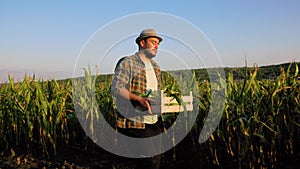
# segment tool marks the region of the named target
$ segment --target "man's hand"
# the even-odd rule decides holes
[[[154,100],[147,97],[145,98],[142,97],[129,92],[127,89],[123,88],[121,90],[120,88],[119,94],[123,97],[129,100],[133,100],[139,102],[140,105],[147,108],[147,109],[149,113],[149,114],[153,114],[152,109],[150,103],[155,103],[155,101]]]
[[[139,100],[138,100],[141,106],[142,105],[144,107],[146,107],[149,113],[149,114],[153,114],[152,109],[150,103],[150,102],[154,102],[155,101],[149,98],[142,98],[141,96]]]

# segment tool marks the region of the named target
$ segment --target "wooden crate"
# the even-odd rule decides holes
[[[179,104],[175,99],[171,97],[167,97],[163,92],[162,90],[161,92],[161,113],[169,113],[180,112],[184,112],[184,106]],[[193,109],[193,98],[192,91],[190,91],[189,95],[185,96],[181,96],[184,104],[186,108],[187,111],[192,111]]]

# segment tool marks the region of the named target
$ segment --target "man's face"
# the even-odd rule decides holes
[[[145,53],[148,58],[152,58],[156,56],[158,47],[160,42],[158,41],[160,40],[154,37],[152,37],[141,41],[141,46]]]

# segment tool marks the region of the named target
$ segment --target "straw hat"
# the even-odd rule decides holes
[[[140,33],[139,37],[136,38],[136,42],[138,45],[140,41],[146,38],[153,37],[157,38],[157,40],[158,38],[160,43],[163,39],[157,35],[156,31],[153,29],[146,29],[144,30]]]

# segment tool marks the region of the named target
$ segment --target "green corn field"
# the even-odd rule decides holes
[[[202,80],[194,74],[189,76],[193,84],[182,84],[187,91],[193,90],[191,86],[197,84],[197,92],[194,105],[199,111],[196,122],[182,143],[163,155],[162,162],[168,164],[177,163],[180,159],[184,159],[194,166],[213,166],[223,168],[267,168],[275,168],[280,166],[282,162],[294,158],[299,151],[300,133],[300,85],[298,63],[291,63],[287,69],[281,68],[278,76],[273,80],[257,79],[258,67],[246,68],[242,79],[235,79],[233,72],[227,72],[225,81],[227,86],[225,107],[222,118],[217,128],[205,143],[199,144],[198,138],[208,113],[211,101],[211,82]],[[85,76],[76,81],[68,80],[48,80],[36,79],[26,76],[21,82],[17,82],[9,75],[9,81],[0,85],[0,154],[3,155],[13,151],[42,154],[43,158],[51,158],[62,148],[80,145],[83,150],[88,139],[81,127],[78,118],[83,119],[87,123],[89,135],[95,134],[102,127],[97,122],[100,112],[114,128],[115,114],[115,109],[110,93],[111,76],[91,76],[91,70],[85,69]],[[179,91],[178,86],[166,72],[163,77],[163,88],[165,92],[180,102],[180,95],[186,91]],[[164,115],[164,120],[166,127],[171,125],[178,113]],[[87,104],[86,100],[91,95],[91,89],[96,99]],[[72,93],[75,85],[81,87],[81,93]],[[77,117],[74,107],[80,107],[82,115]],[[87,86],[79,86],[82,81],[86,82]]]

